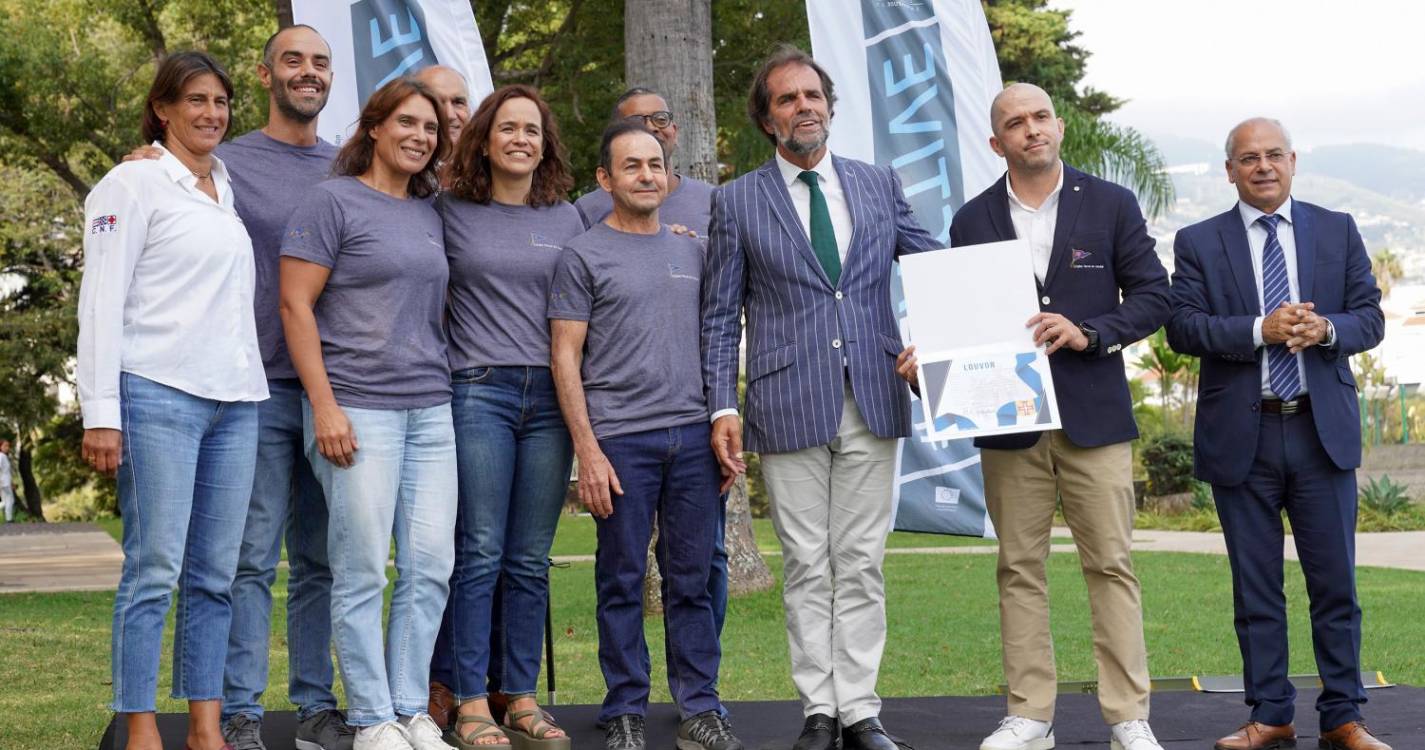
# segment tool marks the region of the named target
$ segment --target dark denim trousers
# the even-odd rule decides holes
[[[659,520],[660,533],[655,551],[663,577],[664,614],[669,690],[683,718],[720,708],[716,685],[721,653],[709,584],[720,518],[719,468],[710,444],[710,424],[703,422],[600,439],[600,446],[619,479],[624,494],[613,497],[613,514],[597,521],[598,548],[596,558],[597,618],[599,633],[599,662],[608,688],[599,718],[605,722],[624,714],[645,715],[650,691],[650,659],[643,629],[642,588],[655,515]]]

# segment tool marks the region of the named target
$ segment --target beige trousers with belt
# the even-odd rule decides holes
[[[981,456],[988,510],[1000,540],[997,575],[999,587],[1003,662],[1008,689],[1008,714],[1044,721],[1053,720],[1057,685],[1045,569],[1057,499],[1062,498],[1063,512],[1077,547],[1091,608],[1094,653],[1098,669],[1098,694],[1103,718],[1109,723],[1148,718],[1150,685],[1143,632],[1139,581],[1134,574],[1130,552],[1134,510],[1130,443],[1083,449],[1071,443],[1061,430],[1044,433],[1034,447],[1020,450],[983,450]]]

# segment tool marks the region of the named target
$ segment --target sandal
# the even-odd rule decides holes
[[[514,750],[571,750],[571,739],[567,735],[555,737],[548,736],[555,730],[563,731],[552,719],[548,713],[537,709],[507,712],[505,728]],[[535,718],[530,722],[528,731],[518,725],[531,717]]]
[[[457,747],[463,750],[481,750],[487,748],[510,748],[510,739],[502,727],[490,718],[476,715],[463,715],[457,717],[451,733]],[[499,736],[503,741],[483,743],[478,741],[483,738]],[[468,732],[463,731],[462,727],[467,724],[479,724],[477,728]]]

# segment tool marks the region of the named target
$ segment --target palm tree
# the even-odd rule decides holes
[[[1389,248],[1385,248],[1375,253],[1371,258],[1372,272],[1381,291],[1383,297],[1388,297],[1395,281],[1400,279],[1404,274],[1403,265],[1400,257],[1395,251]]]
[[[1164,430],[1168,431],[1171,412],[1171,401],[1174,388],[1180,377],[1191,380],[1195,377],[1194,357],[1176,352],[1168,345],[1164,329],[1160,328],[1146,340],[1148,351],[1141,356],[1135,364],[1141,369],[1153,373],[1157,376],[1162,404],[1162,418]],[[1184,397],[1183,404],[1183,414],[1187,412],[1187,403]],[[1195,382],[1188,382],[1187,385],[1194,386]]]
[[[1116,125],[1082,111],[1071,104],[1059,104],[1057,113],[1065,120],[1066,130],[1062,148],[1062,156],[1065,162],[1096,176],[1125,186],[1134,192],[1149,219],[1163,215],[1172,204],[1175,196],[1172,179],[1166,172],[1164,159],[1152,141],[1132,128]]]

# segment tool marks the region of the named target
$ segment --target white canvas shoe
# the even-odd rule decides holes
[[[1055,745],[1051,723],[1010,715],[1002,719],[997,729],[986,738],[980,746],[980,750],[1051,750]]]
[[[431,716],[425,713],[408,717],[402,717],[400,722],[405,731],[406,739],[413,750],[450,750],[450,746],[442,739],[442,732]]]
[[[1146,720],[1131,720],[1114,724],[1110,727],[1111,731],[1111,750],[1164,750],[1158,742]]]
[[[403,727],[395,721],[387,721],[376,725],[359,727],[353,743],[353,750],[414,750],[406,738],[406,733]]]

